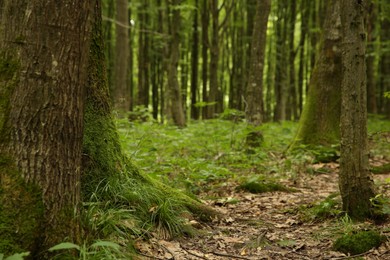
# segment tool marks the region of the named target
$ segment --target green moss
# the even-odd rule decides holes
[[[370,231],[360,231],[351,234],[347,234],[341,237],[336,240],[333,246],[335,250],[348,254],[354,255],[363,253],[373,248],[380,246],[383,241],[384,241],[385,237],[381,235],[378,231],[368,230]]]
[[[371,168],[371,172],[375,174],[382,174],[389,173],[390,171],[390,163],[388,163],[380,166],[376,166]]]
[[[16,85],[16,75],[20,67],[19,62],[11,55],[4,52],[0,52],[0,141],[3,136],[6,136],[4,132],[3,126],[8,116],[10,97]]]
[[[41,222],[43,214],[43,202],[42,204],[40,189],[34,185],[26,183],[21,177],[16,169],[13,165],[12,160],[3,155],[0,155],[1,182],[0,189],[0,252],[7,254],[18,252],[32,251],[39,243]]]
[[[251,193],[260,193],[276,191],[293,191],[293,189],[288,188],[284,186],[281,184],[269,179],[261,177],[255,177],[254,178],[250,178],[250,179],[245,181],[237,187],[237,189],[247,191]]]

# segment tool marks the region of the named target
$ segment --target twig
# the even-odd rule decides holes
[[[165,260],[165,259],[154,256],[149,255],[139,252],[137,254],[151,259],[160,260]]]
[[[175,260],[176,259],[174,254],[170,249],[165,246],[161,244],[158,245],[162,247],[167,251],[168,251],[168,253],[172,255],[172,258],[170,259]]]
[[[332,260],[336,260],[349,259],[362,256],[368,255],[368,254],[372,252],[368,251],[367,252],[359,254],[347,256],[340,257],[336,258],[332,258]]]
[[[188,250],[184,248],[183,248],[187,253],[193,256],[203,259],[207,260],[208,259],[204,257],[191,252]]]
[[[215,252],[209,252],[209,253],[219,256],[234,258],[239,259],[251,260],[250,258],[239,256],[228,254],[221,253]]]

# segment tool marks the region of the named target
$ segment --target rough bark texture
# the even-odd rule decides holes
[[[271,6],[271,0],[264,0],[257,3],[255,20],[254,21],[254,28],[252,38],[250,61],[249,73],[246,100],[247,101],[246,116],[248,123],[257,126],[261,125],[263,121],[263,74],[265,50],[268,17]]]
[[[0,115],[0,170],[0,221],[4,224],[0,231],[0,251],[9,252],[18,249],[31,251],[33,256],[45,249],[66,239],[78,242],[80,235],[79,225],[76,214],[80,198],[80,174],[83,127],[83,109],[84,87],[86,76],[86,59],[88,51],[88,29],[89,1],[45,1],[2,1],[0,11]]]
[[[370,175],[368,159],[367,140],[367,129],[366,125],[367,119],[366,104],[366,75],[365,52],[365,37],[363,19],[364,1],[358,0],[343,0],[341,6],[342,38],[342,62],[343,68],[341,121],[340,125],[341,131],[341,149],[340,168],[339,185],[343,204],[343,208],[352,218],[362,219],[366,217],[370,217],[372,213],[372,206],[370,201],[375,195],[373,181]]]
[[[169,59],[167,75],[168,77],[168,90],[170,114],[171,113],[174,124],[180,127],[184,127],[186,123],[182,103],[182,97],[178,79],[178,66],[180,55],[180,36],[179,32],[180,28],[180,12],[177,8],[177,6],[180,1],[174,0],[174,6],[172,12],[172,17],[170,20],[170,25],[171,29],[170,36],[171,36],[169,48]]]
[[[300,143],[314,145],[324,145],[328,146],[338,142],[340,135],[339,123],[340,119],[340,111],[341,101],[340,88],[342,80],[341,47],[341,32],[340,9],[340,0],[332,0],[332,3],[328,5],[324,27],[321,46],[321,50],[310,81],[309,90],[307,100],[303,110],[295,140],[291,148]]]
[[[129,35],[128,26],[129,22],[128,4],[128,0],[117,0],[116,3],[116,33],[115,56],[115,77],[114,100],[114,107],[118,112],[123,113],[129,111],[130,107],[130,90],[128,86],[128,74],[129,52]]]

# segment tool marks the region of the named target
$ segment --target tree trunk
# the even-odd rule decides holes
[[[290,149],[299,143],[315,145],[322,145],[329,146],[332,144],[338,143],[340,135],[339,123],[340,121],[340,106],[341,102],[340,87],[342,80],[341,46],[340,15],[340,0],[332,0],[331,4],[327,8],[320,53],[310,81],[309,90],[306,103],[302,113],[297,134],[295,140]]]
[[[148,109],[149,103],[149,33],[147,32],[149,23],[149,13],[148,15],[150,5],[149,0],[145,0],[140,6],[139,13],[139,21],[140,25],[138,49],[138,95],[136,104],[139,106],[143,106]]]
[[[186,125],[184,111],[183,111],[181,90],[179,85],[178,76],[178,64],[180,56],[180,16],[180,12],[177,8],[179,4],[180,0],[174,0],[173,6],[171,11],[172,15],[170,19],[170,34],[169,55],[169,59],[167,71],[168,77],[168,92],[170,113],[172,117],[174,124],[180,127],[184,127]]]
[[[368,0],[368,11],[366,15],[367,41],[367,57],[366,59],[367,67],[367,112],[377,114],[376,89],[375,68],[376,70],[375,57],[376,57],[375,52],[378,50],[375,50],[375,44],[376,40],[375,33],[375,29],[377,14],[377,4],[372,1],[373,0]]]
[[[216,109],[218,104],[216,104],[219,92],[218,72],[219,52],[219,17],[218,0],[212,0],[209,2],[210,6],[210,11],[212,19],[212,32],[211,36],[210,57],[209,73],[210,79],[208,102],[210,103],[207,108],[207,118],[211,118],[215,117]]]
[[[0,16],[0,165],[0,219],[2,226],[0,231],[1,253],[9,253],[22,250],[30,251],[33,257],[54,245],[66,239],[78,243],[80,238],[80,227],[77,214],[80,200],[80,176],[83,128],[83,107],[87,57],[89,50],[89,33],[88,18],[90,11],[90,1],[65,1],[60,4],[56,1],[3,1]],[[45,254],[39,254],[40,259],[49,257]]]
[[[208,36],[209,20],[209,15],[208,0],[203,0],[202,5],[202,13],[201,17],[202,31],[202,102],[206,103],[209,101],[208,96],[208,60],[209,40]],[[207,113],[207,107],[203,105],[202,110],[202,116],[203,120],[208,118]]]
[[[267,28],[268,17],[271,7],[271,0],[258,1],[256,8],[256,14],[254,22],[254,27],[252,39],[250,61],[249,73],[246,97],[247,104],[246,115],[247,120],[251,125],[258,126],[262,124],[263,120],[263,76],[264,62]]]
[[[121,114],[126,112],[130,110],[130,93],[128,85],[128,77],[129,41],[128,27],[129,21],[128,4],[128,0],[116,0],[116,32],[115,55],[115,70],[114,74],[115,76],[114,99],[114,106],[117,111]]]
[[[196,105],[198,98],[197,100],[198,86],[198,76],[199,68],[198,70],[199,58],[199,43],[198,20],[198,14],[199,0],[195,1],[196,10],[194,10],[193,24],[192,26],[193,30],[192,35],[192,44],[191,67],[191,118],[197,120],[195,119],[199,119],[199,110],[197,106]]]
[[[341,113],[341,152],[340,165],[339,184],[343,205],[343,210],[347,212],[352,218],[361,219],[372,216],[372,205],[370,201],[375,195],[373,180],[370,175],[368,159],[367,141],[366,80],[365,45],[363,15],[363,6],[360,0],[342,0],[341,5],[342,47],[342,63],[343,69]]]

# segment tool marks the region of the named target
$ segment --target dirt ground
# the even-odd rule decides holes
[[[338,191],[338,164],[328,164],[312,165],[319,168],[327,167],[329,173],[299,176],[293,180],[286,181],[284,185],[297,189],[297,192],[271,192],[259,194],[253,194],[236,190],[234,183],[228,184],[220,189],[212,191],[207,194],[202,194],[201,198],[219,197],[210,201],[204,198],[204,202],[220,212],[221,216],[208,224],[203,224],[192,221],[193,225],[198,228],[199,234],[193,237],[187,237],[174,240],[150,239],[147,243],[143,242],[139,244],[138,248],[143,255],[140,259],[169,259],[173,260],[190,259],[207,259],[211,260],[224,259],[248,259],[252,260],[265,259],[334,259],[390,259],[390,241],[383,243],[380,247],[353,258],[332,250],[332,243],[340,220],[312,221],[303,221],[297,209],[301,206],[325,199],[329,195]],[[374,176],[375,182],[380,183],[380,191],[389,194],[388,183],[390,173]],[[390,221],[376,226],[385,235],[390,236]]]

